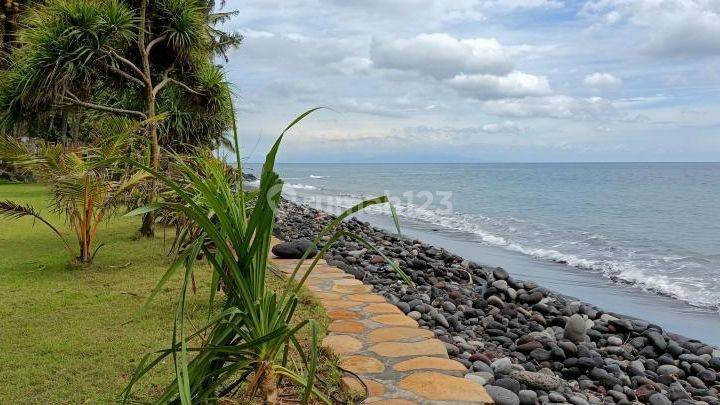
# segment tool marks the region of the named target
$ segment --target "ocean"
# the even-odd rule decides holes
[[[504,267],[517,278],[536,280],[544,286],[612,311],[649,320],[677,333],[720,345],[720,163],[548,163],[530,164],[279,164],[278,169],[286,183],[285,196],[336,213],[366,198],[386,194],[393,200],[405,234],[442,247],[483,264]],[[381,227],[392,228],[388,207],[372,207],[359,217]],[[256,174],[258,165],[249,165]]]

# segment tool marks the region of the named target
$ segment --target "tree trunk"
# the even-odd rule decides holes
[[[279,394],[277,377],[275,373],[269,366],[261,385],[261,391],[265,402],[263,403],[270,405],[274,405],[279,404]]]
[[[141,0],[140,13],[138,43],[139,50],[142,62],[142,67],[145,78],[146,94],[146,103],[148,126],[151,144],[151,166],[157,173],[159,170],[160,149],[157,131],[157,125],[155,121],[156,113],[156,103],[152,80],[149,57],[147,49],[145,36],[147,33],[147,0]],[[143,215],[143,221],[140,233],[146,237],[154,237],[154,215],[151,211]],[[156,197],[157,193],[157,182],[153,178],[148,198],[148,202],[152,202]]]
[[[150,134],[151,144],[151,164],[153,169],[157,172],[159,171],[160,149],[157,131],[157,125],[153,120],[156,115],[155,106],[155,98],[152,92],[152,88],[149,88],[147,99],[148,107],[148,111],[147,115],[149,120],[148,129]],[[154,212],[149,212],[144,214],[142,226],[140,232],[145,237],[154,237]],[[151,182],[149,194],[148,198],[148,202],[152,202],[157,197],[157,182],[154,178]]]

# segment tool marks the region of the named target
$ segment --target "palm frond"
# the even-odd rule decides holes
[[[40,213],[30,205],[22,205],[9,200],[0,201],[0,217],[4,217],[12,220],[27,217],[31,217],[40,221],[50,228],[62,241],[66,250],[74,259],[74,253],[66,237],[53,225],[43,217],[42,217]]]

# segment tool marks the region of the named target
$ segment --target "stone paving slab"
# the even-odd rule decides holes
[[[325,307],[331,320],[328,333],[322,343],[323,348],[338,355],[340,367],[358,375],[354,377],[348,373],[342,380],[343,386],[350,391],[369,394],[364,403],[376,405],[475,404],[493,404],[492,400],[482,386],[463,377],[467,370],[462,364],[449,358],[443,343],[435,338],[432,331],[419,328],[417,322],[405,315],[381,296],[372,293],[372,286],[366,285],[338,268],[327,265],[324,260],[320,260],[308,279],[306,285]],[[289,277],[297,264],[297,260],[277,259],[271,261],[282,273]],[[304,264],[296,279],[300,279],[308,266]],[[273,238],[273,245],[282,242]]]

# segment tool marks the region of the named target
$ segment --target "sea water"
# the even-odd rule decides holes
[[[720,163],[606,163],[500,164],[283,164],[277,166],[285,182],[285,193],[289,198],[335,212],[349,207],[365,198],[387,194],[394,203],[405,233],[484,264],[504,267],[518,278],[535,280],[547,287],[613,311],[643,318],[689,337],[720,345]],[[373,207],[361,216],[378,226],[391,228],[388,207]]]

